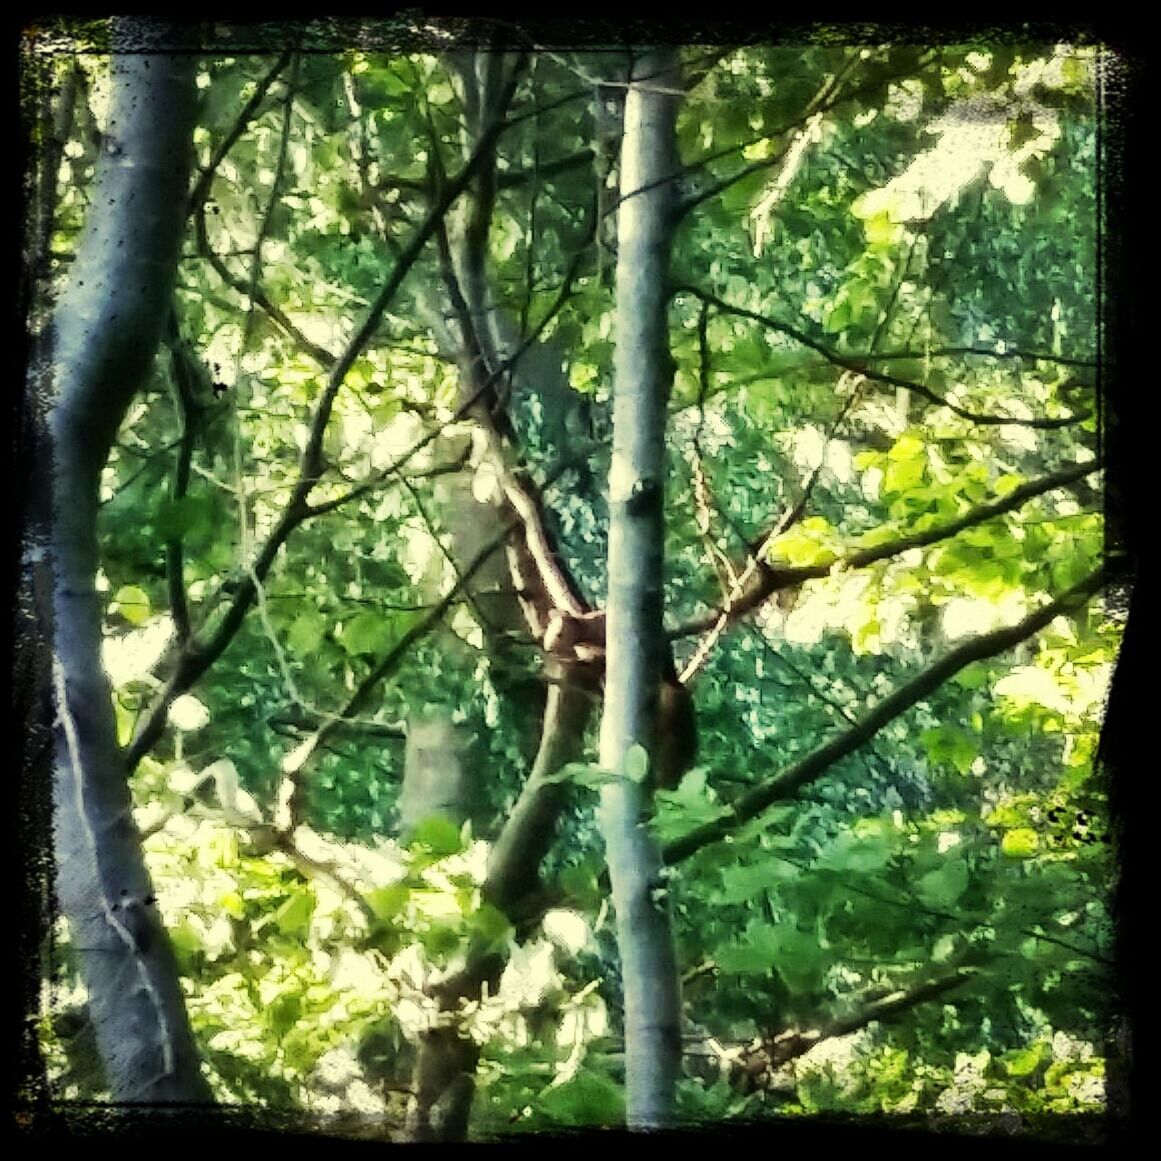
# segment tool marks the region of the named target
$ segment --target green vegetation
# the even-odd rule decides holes
[[[547,535],[561,572],[591,610],[605,606],[615,333],[616,186],[626,54],[561,50],[447,55],[416,37],[412,50],[229,56],[221,46],[199,60],[195,184],[163,347],[120,427],[99,486],[103,650],[145,855],[206,1075],[218,1101],[317,1115],[326,1132],[401,1137],[434,1028],[459,1030],[473,1082],[471,1137],[622,1122],[626,1112],[621,978],[595,803],[612,774],[597,767],[598,695],[585,685],[571,719],[552,718],[552,692],[578,690],[577,668],[547,654],[505,547]],[[674,372],[666,437],[665,626],[697,712],[698,762],[677,787],[652,798],[682,983],[684,1053],[676,1113],[689,1121],[848,1112],[1043,1128],[1053,1115],[1102,1112],[1119,1020],[1110,905],[1118,867],[1095,743],[1123,626],[1104,603],[1116,562],[1103,563],[1097,321],[1096,75],[1102,52],[1082,46],[852,47],[821,41],[798,46],[683,48],[669,329]],[[28,57],[52,78],[61,145],[37,138],[57,183],[37,310],[49,310],[92,214],[94,169],[106,134],[107,56]],[[53,1094],[71,1100],[107,1096],[64,923],[40,1029]],[[440,813],[401,822],[400,796],[419,721],[441,721],[472,792]],[[565,756],[538,774],[547,854],[527,854],[519,890],[495,887],[488,866],[549,735]]]

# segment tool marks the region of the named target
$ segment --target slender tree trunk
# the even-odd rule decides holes
[[[56,887],[89,997],[89,1006],[111,1096],[117,1102],[204,1101],[210,1098],[191,1035],[172,952],[157,913],[134,819],[123,753],[118,745],[110,686],[101,664],[102,610],[95,579],[99,559],[97,525],[101,473],[117,429],[153,358],[172,291],[187,201],[195,104],[194,61],[189,55],[115,54],[108,128],[90,214],[69,281],[36,354],[30,386],[43,419],[24,569],[53,657],[40,670],[52,685]],[[164,36],[164,26],[123,19],[115,27],[115,39],[136,49],[140,34]]]
[[[528,781],[492,853],[483,890],[490,902],[511,914],[525,892],[531,891],[538,882],[538,867],[552,840],[565,789],[547,778],[581,756],[584,731],[593,703],[589,693],[562,680],[550,687],[538,754]],[[493,993],[498,985],[506,957],[493,952],[470,956],[466,969],[437,988],[436,996],[449,1021],[422,1036],[413,1074],[414,1097],[408,1112],[407,1134],[412,1141],[459,1141],[466,1137],[479,1052],[472,1040],[460,1034],[453,1015],[462,1000],[479,1000],[485,983]]]
[[[675,49],[651,51],[639,61],[626,99],[616,280],[617,321],[614,396],[614,431],[609,500],[610,518],[606,691],[600,750],[602,767],[625,773],[602,789],[600,819],[605,839],[624,982],[627,1120],[631,1128],[659,1127],[672,1122],[680,1053],[680,995],[669,913],[658,846],[644,825],[650,804],[646,782],[627,776],[638,765],[629,752],[639,746],[656,753],[654,733],[662,656],[665,413],[673,373],[667,333],[667,287],[677,167],[675,123],[679,75]]]
[[[487,459],[501,477],[512,475],[511,449],[506,440],[507,415],[483,389],[501,358],[508,359],[518,347],[516,323],[493,304],[485,253],[496,188],[495,157],[487,157],[448,230],[446,260],[442,262],[446,293],[451,297],[455,324],[449,327],[431,294],[421,304],[446,351],[461,363],[461,396],[480,400],[472,412],[487,445]],[[557,820],[568,795],[567,788],[548,779],[566,764],[582,757],[584,730],[594,705],[593,693],[570,679],[567,668],[548,659],[546,674],[549,680],[534,768],[495,843],[482,891],[489,902],[507,913],[521,935],[526,927],[521,916],[539,886],[539,867],[553,840]],[[506,957],[491,951],[470,954],[463,970],[432,988],[447,1021],[422,1036],[413,1076],[414,1097],[408,1112],[407,1136],[414,1141],[456,1141],[466,1136],[479,1049],[461,1032],[454,1015],[463,1000],[478,1000],[484,987],[497,988]],[[502,56],[478,52],[451,59],[465,111],[464,158],[472,156],[492,120],[503,115],[520,71],[505,73]],[[519,386],[528,379],[542,390],[545,375],[559,391],[568,391],[558,364],[538,341],[522,353],[514,375]],[[513,595],[538,567],[518,545],[510,548],[506,592]],[[498,494],[490,523],[497,526],[514,515],[510,501]],[[522,528],[514,527],[515,539],[526,534]],[[521,615],[527,633],[538,637]]]

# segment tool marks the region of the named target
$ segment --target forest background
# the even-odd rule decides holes
[[[619,971],[590,808],[636,760],[575,765],[596,702],[571,625],[602,602],[610,387],[640,305],[625,292],[622,101],[606,98],[634,77],[627,54],[585,58],[586,95],[569,98],[575,58],[509,53],[215,59],[201,74],[191,221],[172,311],[152,321],[164,349],[132,411],[96,404],[119,428],[101,475],[94,550],[113,732],[79,722],[74,748],[93,741],[114,832],[119,771],[130,767],[153,888],[132,871],[133,828],[91,882],[142,905],[148,939],[108,924],[62,961],[57,1007],[41,1030],[73,1097],[107,1092],[109,1059],[130,1060],[121,1083],[145,1100],[179,1016],[157,1036],[132,1017],[97,1021],[110,1043],[87,1044],[84,996],[129,970],[166,974],[162,918],[177,957],[170,1002],[190,1009],[189,1067],[218,1097],[449,1134],[619,1121],[625,1068]],[[1096,52],[1058,46],[865,50],[822,46],[683,50],[676,140],[683,166],[671,278],[667,625],[698,714],[700,766],[655,802],[658,853],[680,873],[663,881],[684,986],[682,1115],[702,1120],[780,1110],[1042,1115],[1097,1109],[1115,1019],[1100,1005],[1111,951],[1108,795],[1092,763],[1118,622],[1043,605],[1124,560],[1136,496],[1123,489],[1110,559],[1096,490],[1083,483],[1097,400],[1065,338],[1096,344]],[[65,170],[31,319],[41,325],[73,261],[102,141],[100,68],[73,73],[72,125],[49,172]],[[995,141],[975,176],[941,197],[923,146],[962,127],[965,102]],[[422,728],[433,732],[436,767],[475,773],[474,802],[439,789],[451,828],[404,802]],[[113,650],[166,628],[150,664],[115,672]],[[691,1058],[712,1042],[734,1053],[713,1075],[691,1075]],[[1009,347],[1021,368],[1022,412],[1012,409]],[[981,604],[1013,611],[980,632]],[[487,557],[489,520],[508,548]],[[354,1059],[338,1090],[326,1071]],[[564,843],[543,851],[549,817]],[[791,296],[795,322],[769,307]]]

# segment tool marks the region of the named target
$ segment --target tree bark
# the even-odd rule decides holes
[[[617,321],[613,417],[614,432],[609,498],[610,520],[605,709],[601,729],[601,765],[622,774],[601,790],[600,822],[606,845],[624,983],[627,1121],[631,1128],[661,1127],[672,1122],[681,1051],[679,982],[659,848],[644,824],[650,808],[646,782],[629,776],[634,764],[629,751],[642,747],[656,757],[655,725],[665,643],[662,630],[665,443],[665,413],[673,373],[667,331],[667,277],[673,230],[677,160],[675,124],[679,77],[676,50],[660,49],[645,54],[638,63],[626,98],[616,280]]]
[[[539,864],[552,841],[566,788],[546,779],[581,756],[584,728],[593,705],[590,694],[573,684],[562,681],[550,687],[538,754],[527,782],[491,854],[483,895],[517,923],[516,906],[538,881]],[[478,1000],[486,983],[493,993],[498,986],[506,957],[490,952],[470,956],[465,969],[432,989],[446,1020],[422,1036],[413,1074],[414,1097],[408,1112],[407,1136],[414,1141],[458,1141],[466,1136],[479,1050],[472,1041],[461,1034],[454,1015],[463,1000]]]
[[[37,352],[29,384],[43,425],[25,556],[25,577],[36,592],[42,637],[53,649],[42,670],[52,688],[56,886],[84,983],[110,1095],[116,1102],[208,1101],[211,1094],[200,1070],[170,945],[157,915],[131,802],[124,756],[118,744],[111,692],[101,661],[102,603],[94,583],[99,559],[97,523],[101,474],[120,421],[149,369],[170,302],[185,215],[195,108],[194,61],[189,55],[115,54],[108,125],[93,204],[70,279]],[[141,35],[164,34],[164,27],[123,19],[114,28],[114,46],[132,46]]]
[[[581,608],[573,580],[559,564],[536,489],[513,471],[509,416],[498,401],[494,376],[501,359],[510,360],[518,348],[515,322],[489,303],[486,245],[495,192],[495,157],[487,156],[442,244],[441,266],[456,325],[447,326],[433,296],[421,296],[420,304],[444,349],[462,367],[461,398],[476,401],[470,413],[480,426],[484,459],[499,482],[487,523],[501,527],[510,519],[516,529],[509,546],[509,571],[503,595],[519,596],[525,638],[539,643],[547,611],[542,564],[528,546],[533,539],[543,544],[542,554],[552,555],[569,602]],[[537,753],[531,773],[494,846],[482,892],[489,902],[507,913],[521,935],[528,927],[520,911],[539,886],[539,866],[551,843],[568,788],[548,779],[569,762],[581,758],[585,726],[595,702],[592,692],[571,679],[566,667],[547,659],[548,686]],[[466,1136],[478,1051],[471,1040],[461,1035],[455,1014],[462,1000],[478,1000],[484,986],[497,988],[506,957],[490,951],[471,955],[464,969],[431,988],[445,1017],[421,1037],[413,1078],[414,1095],[408,1114],[407,1137],[417,1141],[454,1141]],[[511,98],[517,72],[511,72],[502,84],[500,61],[483,52],[451,59],[466,114],[464,156],[473,156]],[[541,373],[555,361],[534,338],[520,347],[521,360],[514,371],[518,382],[531,373],[527,360],[542,360]],[[552,376],[567,390],[557,359]],[[484,526],[484,515],[473,513],[477,526]]]

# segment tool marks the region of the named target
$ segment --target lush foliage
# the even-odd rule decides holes
[[[441,620],[429,613],[464,573],[463,504],[489,492],[460,395],[460,367],[440,333],[440,248],[429,241],[340,383],[323,436],[321,477],[268,574],[253,563],[289,508],[328,374],[414,239],[444,179],[460,170],[462,111],[452,73],[438,54],[353,52],[284,58],[207,57],[197,151],[202,174],[175,300],[179,334],[122,429],[100,496],[107,659],[126,745],[170,678],[170,636],[219,626],[238,589],[258,581],[255,605],[199,683],[169,706],[166,730],[133,775],[139,824],[204,1057],[220,1099],[400,1123],[432,974],[490,949],[510,955],[499,990],[469,1007],[464,1026],[481,1049],[473,1127],[481,1135],[620,1119],[618,980],[585,770],[580,770],[545,869],[560,902],[532,937],[480,896],[488,851],[525,779],[544,695],[539,649],[504,643],[462,591]],[[959,644],[1025,617],[1100,566],[1103,530],[1096,473],[1038,487],[1098,458],[1094,51],[1072,47],[859,48],[819,45],[684,52],[690,84],[678,123],[686,205],[673,267],[667,610],[680,668],[694,662],[699,766],[659,801],[655,827],[666,842],[720,817],[751,788],[792,765]],[[967,665],[814,780],[668,871],[691,1042],[737,1047],[815,1029],[818,1046],[744,1073],[690,1054],[680,1107],[691,1118],[822,1111],[1051,1114],[1102,1108],[1105,1043],[1117,1013],[1108,909],[1114,870],[1104,785],[1092,762],[1120,628],[1096,600],[1012,648]],[[513,379],[506,399],[529,480],[542,492],[572,576],[601,603],[613,346],[612,242],[595,220],[603,196],[592,78],[616,76],[619,54],[531,53],[497,145],[496,196],[486,228],[491,296],[534,343],[527,356],[568,375],[563,393]],[[472,736],[481,798],[464,829],[435,818],[398,843],[403,722],[430,707],[449,708]],[[103,61],[79,58],[82,93],[61,159],[54,247],[62,277],[85,216],[103,113]],[[285,764],[328,714],[348,714],[310,761],[307,812],[290,852],[269,838]],[[101,1091],[68,1024],[65,989],[45,1030],[66,1096]],[[813,568],[710,637],[705,633],[752,577]],[[351,694],[390,656],[383,679],[351,714]],[[862,1018],[869,1004],[903,995],[893,1019]]]

